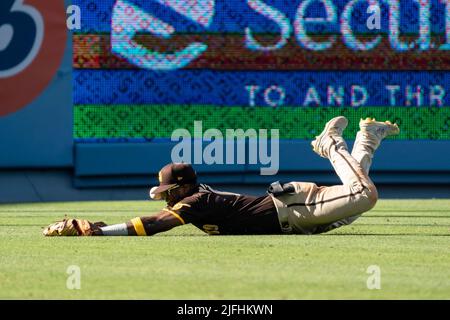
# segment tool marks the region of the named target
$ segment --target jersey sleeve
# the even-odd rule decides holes
[[[194,222],[200,218],[201,213],[198,207],[198,200],[190,198],[186,198],[176,204],[172,207],[167,207],[162,210],[170,213],[179,219],[182,224],[186,224]]]

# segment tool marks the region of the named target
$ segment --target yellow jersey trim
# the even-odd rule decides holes
[[[147,236],[144,226],[141,219],[138,217],[133,219],[132,218],[131,222],[133,225],[137,235],[140,236]]]
[[[173,211],[166,208],[163,209],[163,210],[170,213],[174,216],[183,224],[185,224],[185,221],[184,220],[180,215]]]
[[[172,209],[174,210],[178,210],[185,206],[186,207],[191,207],[191,205],[180,202],[179,202],[173,206]]]

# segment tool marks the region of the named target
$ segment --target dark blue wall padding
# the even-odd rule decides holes
[[[78,143],[76,147],[75,160],[75,174],[79,186],[118,185],[125,185],[132,180],[132,185],[144,185],[155,177],[160,168],[171,161],[170,152],[175,143],[149,143],[87,144]],[[371,174],[377,182],[388,183],[450,183],[450,149],[446,148],[449,144],[444,141],[385,141],[377,151],[371,170]],[[310,142],[300,141],[291,142],[280,141],[280,172],[275,176],[260,176],[260,165],[217,165],[193,164],[199,175],[204,175],[209,182],[220,183],[267,183],[271,181],[296,179],[337,183],[337,179],[328,160],[319,157],[311,151]],[[353,144],[349,143],[349,149]]]

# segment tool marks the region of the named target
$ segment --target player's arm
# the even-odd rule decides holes
[[[162,211],[157,214],[153,216],[147,216],[133,219],[127,223],[128,236],[129,235],[150,236],[158,233],[167,231],[173,228],[184,224],[184,220],[180,216],[174,212],[167,209],[163,209]]]
[[[167,231],[177,226],[184,224],[184,220],[174,211],[168,209],[164,209],[157,214],[153,216],[138,217],[124,223],[111,225],[107,225],[103,223],[92,223],[87,220],[77,219],[65,219],[49,226],[42,232],[47,236],[138,236],[150,236],[160,232]]]
[[[99,228],[95,235],[113,236],[115,235],[142,236],[150,236],[158,233],[167,231],[173,228],[184,224],[184,220],[176,213],[167,209],[164,209],[155,215],[139,217],[132,219],[124,224],[114,225]]]

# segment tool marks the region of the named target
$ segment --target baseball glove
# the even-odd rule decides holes
[[[79,219],[64,219],[64,220],[56,222],[46,227],[43,232],[44,236],[90,236],[95,235],[95,232],[99,227],[106,226],[106,224],[102,222],[91,223],[87,220]]]

